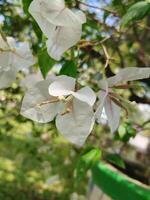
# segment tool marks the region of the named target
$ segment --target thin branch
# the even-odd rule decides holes
[[[150,31],[150,27],[149,26],[138,23],[137,22],[137,26],[138,26],[147,30]]]
[[[85,3],[78,0],[76,0],[76,2],[86,6],[89,7],[93,8],[107,12],[108,12],[114,15],[115,16],[117,16],[117,13],[116,12],[103,7],[103,8],[95,6],[94,6],[90,4]]]
[[[117,99],[112,93],[110,94],[109,95],[110,99],[117,105],[125,111],[126,117],[128,117],[128,110],[122,103],[119,99]]]
[[[101,44],[103,45],[101,45],[105,55],[106,59],[105,68],[107,68],[107,66],[108,66],[110,61],[110,57],[107,50],[105,45]]]
[[[115,59],[110,56],[109,55],[108,51],[105,45],[102,43],[101,45],[106,59],[105,68],[105,70],[108,66],[110,62],[111,61],[115,61]]]
[[[81,48],[83,48],[87,46],[91,46],[95,45],[93,46],[101,44],[99,45],[101,45],[111,38],[111,36],[107,36],[109,37],[106,37],[103,39],[99,41],[90,41],[84,40],[80,40],[78,46],[79,50]]]

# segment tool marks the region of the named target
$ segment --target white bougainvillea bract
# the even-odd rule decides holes
[[[48,52],[50,56],[56,60],[60,60],[64,52],[74,45],[80,40],[82,32],[82,24],[86,23],[86,18],[84,13],[81,11],[72,11],[69,9],[65,7],[65,5],[64,0],[57,0],[53,1],[47,0],[34,0],[31,4],[29,8],[29,11],[39,25],[41,29],[48,39],[46,43]]]
[[[32,55],[31,51],[27,42],[23,42],[17,43],[14,38],[10,37],[5,38],[0,35],[0,88],[5,88],[9,86],[15,81],[16,77],[18,71],[23,70],[23,69],[32,65],[36,62],[35,61]]]
[[[75,92],[75,79],[67,76],[62,75],[62,76],[55,77],[55,80],[50,78],[39,82],[34,86],[27,91],[22,104],[21,114],[26,117],[38,122],[42,123],[46,123],[52,121],[56,116],[56,126],[60,133],[64,135],[67,139],[74,143],[78,145],[82,145],[90,133],[94,124],[94,117],[93,106],[96,100],[96,96],[92,89],[88,87],[85,87]]]

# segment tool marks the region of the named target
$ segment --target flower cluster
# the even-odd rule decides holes
[[[91,132],[93,128],[95,121],[101,124],[101,119],[103,108],[105,112],[108,120],[108,124],[110,128],[112,133],[115,132],[119,125],[121,108],[125,108],[123,106],[124,100],[114,91],[117,89],[125,89],[130,85],[124,85],[126,82],[150,77],[150,68],[136,68],[132,67],[130,68],[126,68],[122,70],[116,75],[112,77],[105,80],[100,81],[99,84],[100,91],[96,95],[93,90],[89,87],[84,87],[76,91],[76,80],[68,76],[63,75],[59,76],[49,76],[44,80],[37,81],[35,84],[29,87],[29,86],[22,103],[21,114],[26,117],[34,121],[41,123],[45,123],[53,121],[55,118],[57,130],[66,138],[73,143],[80,146],[84,144],[85,141]],[[98,106],[96,106],[96,96],[99,98]],[[96,111],[94,112],[94,107],[96,107]],[[36,81],[32,79],[34,83]]]
[[[150,77],[150,68],[142,68],[130,67],[121,70],[117,75],[104,80],[98,81],[99,91],[97,94],[88,86],[78,88],[79,85],[74,78],[64,75],[59,76],[49,75],[44,80],[40,74],[36,75],[31,75],[27,77],[21,82],[21,86],[26,87],[26,92],[22,102],[21,113],[24,117],[28,118],[36,122],[43,123],[47,123],[55,120],[58,131],[66,138],[73,143],[80,146],[84,144],[85,141],[91,132],[95,123],[95,121],[99,123],[101,122],[102,112],[104,110],[108,120],[108,124],[113,134],[116,131],[119,125],[121,108],[127,111],[127,110],[124,104],[124,99],[116,93],[116,89],[125,89],[129,87],[128,82],[141,79],[148,78]],[[80,39],[82,31],[82,24],[85,23],[86,19],[85,15],[80,11],[72,11],[65,7],[64,0],[33,0],[28,10],[35,19],[43,32],[47,37],[47,47],[49,55],[56,60],[60,60],[63,53],[78,42]],[[34,60],[29,47],[28,43],[17,43],[13,38],[7,37],[7,38],[0,36],[0,88],[8,87],[16,78],[17,72],[25,67],[28,67],[34,64]]]

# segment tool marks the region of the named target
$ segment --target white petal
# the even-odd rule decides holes
[[[108,93],[104,91],[100,91],[98,94],[99,102],[98,103],[99,105],[95,113],[95,117],[98,123],[102,122],[101,121],[101,117],[105,102],[106,98]]]
[[[7,40],[7,44],[8,44],[10,49],[13,48],[11,49],[16,48],[16,42],[14,38],[12,37],[8,37],[6,38]]]
[[[6,71],[1,71],[0,69],[0,89],[6,88],[10,86],[11,84],[11,83],[15,82],[16,78],[16,76],[17,72],[13,69],[9,69]]]
[[[107,81],[109,85],[109,87],[111,87],[117,84],[119,84],[123,82],[132,81],[142,79],[149,78],[150,76],[150,67],[144,68],[129,67],[129,68],[122,69],[118,74],[114,76],[107,79]]]
[[[72,27],[77,25],[81,25],[86,22],[86,18],[84,13],[81,11],[76,11],[74,12],[67,8],[60,10],[60,12],[56,15],[52,15],[52,12],[44,12],[43,15],[48,21],[54,25],[59,26]]]
[[[52,74],[51,72],[47,74],[46,79],[52,80],[51,81],[51,83],[55,81],[56,79],[57,81],[57,77],[53,72]]]
[[[12,68],[12,63],[11,65],[12,61],[12,58],[13,56],[11,52],[7,51],[3,51],[1,52],[0,53],[0,71],[7,71],[7,70]]]
[[[35,0],[39,2],[40,2],[40,3],[44,10],[45,7],[45,9],[49,9],[49,12],[52,12],[59,11],[65,8],[65,4],[64,0],[57,0],[53,1],[47,0]]]
[[[59,76],[51,85],[50,83],[49,90],[49,94],[52,96],[65,96],[70,95],[73,90],[74,92],[75,86],[75,79],[68,76],[62,75],[63,76]]]
[[[38,23],[42,30],[44,29],[48,29],[48,26],[47,28],[43,26],[49,23],[58,26],[73,26],[77,23],[81,23],[79,24],[85,23],[86,19],[85,15],[82,11],[76,12],[72,12],[70,9],[66,8],[65,7],[64,0],[48,1],[50,0],[34,0],[31,4],[29,8],[29,11]],[[44,21],[43,22],[43,23],[40,22]]]
[[[91,132],[94,125],[94,114],[91,106],[76,99],[73,100],[73,105],[72,112],[68,114],[62,115],[64,116],[58,115],[56,118],[56,126],[60,133],[67,139],[71,142],[79,146],[82,146],[87,138]]]
[[[15,41],[13,38],[9,37],[7,37],[7,46],[1,44],[4,48],[0,53],[0,88],[4,88],[9,86],[11,83],[15,81],[16,75],[19,70],[25,67],[27,67],[33,64],[34,62],[34,60],[28,45],[27,43],[21,43],[21,45],[19,46],[17,46]]]
[[[33,59],[32,53],[30,49],[29,44],[26,42],[22,42],[24,43],[19,43],[19,46],[16,46],[16,48],[13,54],[13,57],[12,64],[18,71],[22,69],[30,66],[34,64],[35,62],[34,57]]]
[[[22,103],[21,114],[25,117],[37,122],[42,123],[46,123],[52,121],[56,115],[58,111],[59,104],[57,103],[51,103],[40,106],[37,105],[41,103],[52,99],[48,92],[48,87],[50,83],[49,80],[43,80],[45,81],[41,81],[34,86],[34,87],[29,89],[26,93],[25,95]]]
[[[2,67],[6,66],[6,62],[7,63],[7,67],[11,67],[11,66],[15,68],[19,71],[21,69],[25,67],[28,67],[34,64],[35,62],[34,57],[33,59],[32,53],[30,49],[29,44],[26,42],[16,43],[16,41],[11,37],[7,37],[7,41],[9,46],[8,45],[7,50],[6,52],[4,47],[4,51],[0,51],[0,66]],[[7,54],[8,58],[6,56]]]
[[[46,44],[47,44],[47,47],[49,55],[54,59],[59,61],[64,52],[66,51],[73,46],[80,40],[82,32],[82,25],[77,25],[79,26],[69,27],[58,27],[51,33],[51,37],[49,37],[49,38]]]
[[[110,128],[112,133],[114,133],[117,129],[119,125],[120,118],[120,114],[121,108],[114,103],[108,96],[105,101],[105,111],[107,116],[108,122]]]
[[[108,91],[108,85],[107,78],[106,80],[102,80],[98,82],[98,85],[100,89],[104,91]]]
[[[31,15],[38,14],[42,14],[43,16],[47,16],[51,19],[52,19],[57,16],[60,12],[61,10],[65,9],[65,7],[64,0],[57,0],[53,1],[47,0],[33,0],[30,5],[29,7],[29,11]]]
[[[43,80],[43,77],[40,71],[40,70],[36,73],[30,74],[26,76],[22,81],[21,79],[20,86],[26,89],[30,89],[31,88],[38,83],[38,82]]]
[[[97,95],[99,100],[98,105],[99,105],[97,109],[95,114],[95,118],[96,118],[98,123],[100,123],[101,119],[101,117],[104,106],[105,101],[109,91],[108,85],[107,81],[103,80],[99,82],[99,86],[101,89],[98,93]]]
[[[41,29],[48,38],[47,44],[48,50],[49,55],[56,60],[60,60],[63,53],[78,42],[80,39],[82,31],[82,24],[85,23],[86,19],[85,15],[82,11],[72,12],[69,8],[65,8],[64,1],[58,0],[55,2],[47,0],[34,0],[31,4],[29,8],[29,11],[35,19],[39,25]]]
[[[9,45],[8,47],[7,40],[6,42],[0,33],[0,49],[8,49]]]
[[[65,7],[64,0],[57,0],[53,1],[47,0],[33,0],[30,5],[29,7],[29,11],[31,15],[34,15],[36,12],[36,14],[40,14],[44,16],[48,16],[51,20],[52,19],[57,16],[60,12],[61,10],[65,9]]]
[[[80,22],[81,23],[83,24],[86,23],[86,15],[80,10],[76,11],[73,12],[77,15],[76,16]]]
[[[44,13],[48,10],[48,11],[46,12],[51,13],[52,17],[49,18],[52,18],[53,16],[57,16],[60,11],[61,8],[62,10],[62,5],[61,5],[62,0],[48,1],[50,0],[43,1],[45,0],[35,0],[30,4],[29,11],[30,13],[34,18],[43,32],[47,37],[50,37],[51,33],[54,28],[55,31],[56,26],[51,23],[45,16],[44,18]],[[50,6],[47,5],[51,4],[50,5]],[[58,8],[55,7],[59,6],[58,7]],[[50,8],[52,9],[50,10],[47,9],[51,9]]]
[[[88,87],[85,87],[76,92],[72,92],[72,95],[79,100],[85,102],[91,106],[93,106],[96,100],[96,96],[94,92],[91,88],[87,86]]]
[[[9,52],[0,52],[0,89],[9,87],[11,84],[12,83],[14,82],[16,78],[17,70],[11,66],[12,56],[13,55]]]

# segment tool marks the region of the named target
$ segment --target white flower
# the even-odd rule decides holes
[[[98,94],[99,101],[100,103],[95,114],[95,116],[98,122],[100,122],[103,109],[105,109],[105,111],[108,121],[109,126],[111,130],[111,132],[115,132],[119,125],[121,107],[123,108],[122,102],[120,101],[119,96],[120,95],[116,95],[113,91],[113,88],[122,88],[123,86],[124,85],[120,86],[119,84],[130,81],[142,79],[150,77],[150,68],[143,68],[129,67],[131,68],[126,68],[122,70],[116,75],[105,80],[103,80],[99,82],[99,86],[101,89]]]
[[[11,37],[7,37],[6,40],[0,35],[0,89],[8,87],[11,83],[15,81],[17,72],[26,67],[28,67],[34,64],[35,62],[31,53],[28,43],[24,42],[20,43],[16,43],[14,39]]]
[[[89,87],[85,87],[76,92],[75,91],[75,79],[65,76],[60,76],[56,78],[54,82],[49,79],[45,80],[38,83],[32,88],[28,90],[23,100],[21,111],[22,115],[37,122],[44,123],[52,121],[56,116],[56,126],[60,133],[70,141],[78,145],[83,145],[83,144],[90,133],[93,127],[94,123],[94,115],[92,106],[94,105],[96,98],[95,93]]]
[[[64,0],[57,0],[53,1],[47,0],[33,0],[29,8],[29,11],[34,18],[36,20],[44,34],[46,35],[48,39],[47,42],[47,46],[49,55],[56,60],[60,60],[63,53],[78,42],[80,40],[82,32],[82,24],[86,22],[86,18],[83,12],[81,11],[74,11],[74,12],[67,8],[65,6]]]

